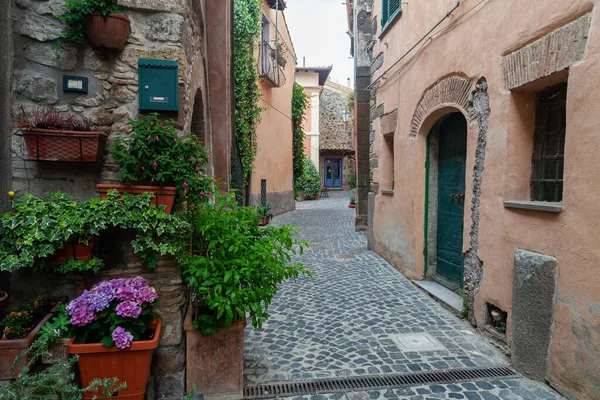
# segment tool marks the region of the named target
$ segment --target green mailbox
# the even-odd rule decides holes
[[[178,61],[146,59],[139,59],[138,63],[139,83],[139,109],[151,111],[178,111]]]

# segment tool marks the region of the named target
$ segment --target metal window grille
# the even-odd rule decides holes
[[[534,148],[532,160],[531,195],[533,201],[541,201],[558,202],[562,201],[564,164],[564,156],[566,125],[566,108],[567,84],[558,84],[538,93],[537,103],[536,128],[534,142]]]
[[[261,179],[261,204],[262,206],[266,206],[267,202],[267,180],[265,179]]]

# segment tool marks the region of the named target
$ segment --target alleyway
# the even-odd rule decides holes
[[[274,300],[270,312],[272,317],[261,330],[250,327],[246,329],[245,371],[246,385],[262,384],[280,381],[304,381],[312,379],[389,374],[399,374],[508,365],[508,361],[469,325],[441,307],[375,254],[366,250],[366,233],[354,233],[354,210],[347,208],[350,192],[337,193],[319,201],[298,203],[297,210],[276,218],[275,223],[301,227],[301,238],[310,241],[311,247],[301,258],[314,275],[314,280],[303,278],[297,282],[285,284]],[[498,380],[478,380],[362,392],[315,395],[311,399],[368,399],[387,398],[416,399],[560,399],[549,387],[522,378]],[[426,346],[419,349],[401,348],[412,343]],[[406,338],[405,334],[425,334]]]

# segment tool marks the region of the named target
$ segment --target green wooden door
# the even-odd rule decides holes
[[[463,230],[466,152],[467,128],[466,121],[462,114],[457,113],[449,117],[441,126],[439,137],[438,164],[438,219],[437,242],[437,259],[436,274],[442,282],[454,289],[462,287],[463,279]]]

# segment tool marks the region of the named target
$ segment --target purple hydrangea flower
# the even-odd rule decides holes
[[[111,336],[117,347],[122,350],[129,348],[134,338],[132,334],[128,332],[122,327],[117,327],[113,332]]]
[[[135,301],[136,295],[137,290],[135,288],[127,286],[125,286],[117,289],[117,296],[119,300],[126,301]]]
[[[136,301],[142,304],[145,303],[152,303],[156,300],[158,296],[156,290],[152,287],[143,287],[137,292]]]
[[[117,305],[115,309],[117,315],[122,317],[133,318],[138,318],[142,311],[142,307],[137,303],[133,301],[124,301]]]

